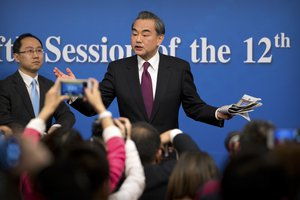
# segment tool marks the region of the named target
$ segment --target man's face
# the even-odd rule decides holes
[[[43,63],[43,59],[44,57],[42,49],[42,45],[40,43],[37,39],[30,37],[28,37],[21,40],[21,46],[19,52],[20,53],[14,53],[14,57],[17,63],[18,61],[20,70],[26,74],[31,75],[36,74],[40,68]]]
[[[135,21],[135,22],[132,29],[131,40],[131,44],[132,48],[137,55],[141,56],[144,60],[148,60],[154,56],[159,46],[162,42],[164,37],[164,35],[158,35],[155,29],[155,21],[150,19],[139,19]]]

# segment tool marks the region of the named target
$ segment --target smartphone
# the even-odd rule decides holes
[[[287,142],[296,142],[300,144],[300,129],[286,128],[280,128],[273,131],[270,131],[267,135],[267,146],[271,149],[272,149],[276,146],[283,144]]]
[[[276,129],[274,132],[274,141],[275,145],[280,144],[281,144],[287,141],[300,142],[300,137],[299,130],[297,129]]]
[[[61,95],[66,95],[72,97],[77,97],[81,98],[84,97],[84,92],[85,88],[90,88],[92,87],[91,82],[86,79],[78,79],[74,80],[61,80]]]

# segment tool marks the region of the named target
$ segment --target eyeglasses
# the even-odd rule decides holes
[[[42,49],[34,49],[36,50],[32,49],[29,49],[24,51],[20,51],[17,53],[24,53],[28,55],[33,55],[34,53],[35,51],[36,53],[36,54],[40,55],[44,53],[44,50]]]

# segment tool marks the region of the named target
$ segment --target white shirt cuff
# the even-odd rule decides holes
[[[184,133],[179,129],[174,129],[170,131],[170,140],[172,144],[174,139],[178,134],[180,134]]]
[[[63,126],[60,124],[54,124],[50,127],[55,127],[59,128]]]
[[[217,115],[219,108],[215,111],[215,118],[218,120],[223,120],[217,117],[219,116]]]
[[[122,135],[120,129],[115,126],[110,126],[106,128],[103,131],[103,138],[105,142],[106,142],[113,137],[121,137],[122,139]]]
[[[46,125],[44,121],[45,120],[43,120],[39,118],[33,118],[35,119],[31,119],[29,123],[28,123],[26,127],[29,128],[35,129],[37,131],[42,135],[43,135],[46,129]]]

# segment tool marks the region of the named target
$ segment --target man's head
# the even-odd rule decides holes
[[[15,41],[13,45],[13,51],[15,60],[19,63],[19,69],[26,74],[31,76],[33,77],[35,76],[42,65],[44,56],[43,51],[43,47],[42,43],[39,38],[29,33],[25,33],[25,34],[20,35]]]
[[[275,128],[275,125],[271,122],[263,120],[253,120],[245,125],[241,133],[240,138],[240,151],[248,153],[261,153],[266,152],[269,150],[268,143],[269,138],[270,140],[270,135],[274,132]]]
[[[144,60],[148,60],[154,56],[158,49],[164,38],[165,31],[165,27],[163,21],[153,13],[147,11],[143,11],[138,14],[138,15],[134,22],[133,21],[132,27],[131,42],[132,48],[137,55],[141,56]]]
[[[152,126],[149,124],[145,122],[138,122],[133,124],[131,132],[131,138],[135,143],[141,159],[143,165],[148,164],[155,163],[157,159],[157,157],[160,157],[160,143],[161,143],[160,139],[160,135],[158,131]]]
[[[106,150],[87,141],[86,142],[78,143],[74,146],[66,149],[60,157],[52,164],[44,169],[39,173],[37,178],[39,185],[40,192],[48,199],[108,199],[109,191],[109,168]]]
[[[240,135],[241,135],[239,131],[231,131],[227,136],[224,141],[224,145],[226,149],[229,153],[231,157],[235,156],[238,152],[240,147]]]

